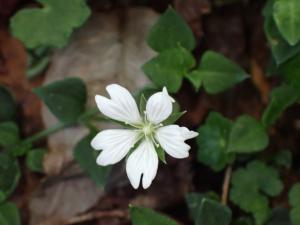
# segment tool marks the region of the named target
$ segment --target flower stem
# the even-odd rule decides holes
[[[227,205],[228,194],[229,190],[230,183],[232,172],[232,165],[229,165],[226,170],[224,178],[222,193],[221,203],[224,205]]]
[[[23,141],[26,143],[31,144],[54,133],[58,132],[58,131],[70,126],[75,125],[79,124],[78,123],[87,121],[91,119],[95,114],[99,112],[97,108],[91,108],[86,111],[79,117],[77,121],[69,122],[59,122],[53,126],[49,128],[37,133],[30,137],[29,137]]]

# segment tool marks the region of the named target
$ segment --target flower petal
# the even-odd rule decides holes
[[[172,104],[175,100],[171,97],[169,95],[166,88],[164,87],[162,91],[163,92],[158,92],[152,95],[148,100],[146,106],[146,112],[147,119],[151,122],[155,124],[158,124],[166,119],[171,115],[172,111]]]
[[[105,130],[100,132],[95,136],[91,142],[91,146],[96,150],[103,150],[97,158],[97,164],[104,166],[114,164],[118,162],[123,158],[124,158],[129,151],[134,145],[138,139],[138,134],[136,131],[123,129],[111,129],[109,130]]]
[[[159,128],[156,132],[155,138],[156,138],[163,149],[170,155],[175,158],[184,158],[188,157],[189,153],[190,146],[184,142],[186,140],[197,136],[199,134],[196,132],[188,130],[186,127],[181,127],[177,125],[170,125]]]
[[[143,173],[142,184],[142,185],[144,189],[148,188],[151,184],[156,175],[158,166],[158,157],[152,142],[145,140],[138,147],[127,159],[126,168],[127,175],[133,187],[136,189],[139,187],[140,181],[142,175]]]
[[[130,93],[127,89],[117,84],[111,84],[106,87],[106,89],[109,94],[111,98],[112,99],[109,99],[100,95],[96,95],[95,98],[97,105],[99,109],[104,115],[113,119],[127,123],[136,124],[140,124],[141,120],[140,114],[136,103],[134,99]]]

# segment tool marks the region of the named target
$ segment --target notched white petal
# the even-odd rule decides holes
[[[145,112],[148,120],[155,124],[159,124],[160,123],[166,119],[171,115],[173,106],[172,105],[173,101],[175,100],[171,97],[169,95],[166,88],[164,87],[162,91],[163,92],[158,92],[152,95],[148,100],[146,106],[146,110]]]
[[[175,158],[185,158],[189,156],[190,145],[189,147],[189,145],[185,143],[185,140],[195,137],[199,134],[198,133],[193,131],[188,130],[186,127],[181,127],[177,125],[170,125],[159,128],[156,132],[155,138],[156,138],[163,149],[171,156]]]
[[[96,163],[102,166],[105,166],[117,163],[123,158],[124,158],[129,151],[134,145],[137,141],[138,137],[138,133],[136,131],[123,129],[113,129],[109,130],[105,130],[100,132],[95,136],[91,142],[91,146],[96,150],[104,150],[98,155]]]
[[[142,181],[142,185],[144,189],[148,188],[151,184],[156,175],[158,166],[158,157],[152,142],[148,141],[149,140],[144,140],[132,154],[128,157],[126,165],[126,169],[127,175],[130,181],[130,182],[136,190],[139,186],[142,175],[143,175]]]
[[[95,98],[96,103],[100,111],[106,116],[115,120],[121,121],[126,123],[137,124],[141,123],[141,119],[137,105],[134,99],[130,93],[127,89],[117,84],[111,84],[106,87],[106,89],[111,98],[111,99],[104,97],[100,95],[96,95]]]

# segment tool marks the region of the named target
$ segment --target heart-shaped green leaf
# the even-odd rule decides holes
[[[169,8],[158,20],[155,25],[151,29],[149,35],[147,39],[149,45],[155,50],[159,52],[169,49],[174,48],[181,46],[189,50],[193,50],[196,44],[195,39],[193,33],[190,28],[183,19],[176,11],[171,8]]]
[[[220,54],[212,51],[206,51],[202,57],[201,62],[197,70],[192,72],[187,75],[187,78],[190,80],[197,90],[198,90],[202,84],[207,93],[212,94],[216,94],[225,90],[231,87],[249,77],[245,71],[240,67]]]
[[[183,78],[188,72],[188,70],[194,66],[195,62],[194,58],[189,51],[181,47],[169,49],[164,51],[157,56],[152,59],[145,64],[144,64],[142,68],[145,74],[160,88],[167,87],[168,91],[172,93],[177,92],[181,86]]]
[[[11,20],[11,30],[14,36],[18,38],[29,48],[34,48],[42,46],[55,47],[63,47],[67,42],[74,28],[76,28],[82,25],[90,15],[90,10],[86,4],[86,0],[36,0],[43,5],[41,8],[33,8],[20,10]]]
[[[41,98],[51,111],[60,121],[65,122],[72,122],[76,120],[84,112],[87,95],[85,85],[81,79],[77,78],[65,78],[67,79],[57,81],[35,89],[34,92]]]

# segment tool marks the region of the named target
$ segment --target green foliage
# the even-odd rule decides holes
[[[289,193],[289,202],[292,207],[291,211],[290,212],[290,217],[293,224],[294,225],[299,225],[300,223],[300,183],[296,183],[292,188]]]
[[[266,224],[269,225],[291,225],[291,222],[289,216],[289,210],[284,208],[275,208],[272,213],[270,221]]]
[[[296,55],[300,52],[300,42],[295,45],[290,45],[282,36],[274,20],[273,15],[273,7],[275,0],[268,0],[266,6],[264,10],[264,14],[265,20],[264,25],[265,33],[272,51],[273,56],[275,59],[277,64],[281,64],[287,61]]]
[[[274,157],[273,161],[275,165],[281,167],[285,167],[286,169],[290,169],[290,168],[292,164],[292,155],[290,151],[288,150],[283,150],[279,152],[278,152]]]
[[[130,214],[132,221],[132,225],[178,225],[178,223],[170,218],[166,216],[160,214],[156,212],[151,209],[146,208],[142,207],[130,206]]]
[[[85,105],[87,96],[85,84],[84,85],[83,81],[77,78],[66,78],[66,79],[54,82],[41,87],[35,89],[34,91],[43,101],[48,107],[53,114],[61,121],[67,123],[76,121],[83,112],[85,108]]]
[[[1,202],[7,198],[14,190],[15,189],[20,177],[20,170],[18,162],[16,159],[4,153],[0,153],[0,202]]]
[[[3,225],[21,225],[21,223],[19,211],[15,204],[8,202],[7,202],[0,205],[0,224]]]
[[[216,112],[211,112],[206,120],[205,124],[198,129],[198,133],[200,134],[197,138],[197,142],[199,149],[197,153],[197,160],[211,167],[214,171],[218,171],[223,170],[225,166],[233,161],[235,157],[234,153],[227,153],[228,140],[230,131],[232,126],[232,122],[220,114]]]
[[[255,152],[260,151],[266,148],[268,144],[268,136],[263,126],[253,118],[247,115],[243,115],[238,118],[233,125],[230,133],[228,147],[228,152],[243,153],[251,153]]]
[[[231,215],[232,217],[231,211],[228,207],[221,204],[215,200],[208,196],[210,195],[208,194],[189,193],[186,197],[186,200],[189,207],[189,209],[194,220],[196,225],[228,225],[231,221]]]
[[[16,105],[13,97],[10,93],[5,87],[1,86],[0,87],[0,122],[6,121],[13,120],[15,119],[16,111]]]
[[[274,4],[273,9],[273,13],[274,19],[279,30],[282,35],[289,44],[293,46],[299,42],[300,38],[300,1],[298,0],[277,0]]]
[[[232,217],[231,211],[228,207],[221,204],[215,201],[208,199],[203,199],[199,210],[198,215],[196,222],[196,225],[229,225],[231,221],[231,215]]]
[[[36,0],[42,4],[42,8],[37,8],[23,9],[19,11],[12,17],[10,27],[13,35],[21,40],[27,48],[34,48],[43,46],[52,47],[64,47],[68,41],[73,30],[82,25],[86,21],[90,14],[90,10],[86,4],[86,0]]]
[[[47,150],[45,149],[34,149],[30,151],[29,151],[27,155],[26,156],[26,165],[31,171],[43,173],[44,169],[43,168],[43,161],[44,157],[47,152]]]
[[[99,153],[93,149],[90,145],[91,140],[94,135],[92,134],[83,138],[75,147],[74,152],[74,156],[75,160],[79,163],[80,167],[85,171],[96,184],[98,186],[104,186],[106,183],[107,177],[110,171],[110,167],[102,167],[98,165],[97,166],[96,160],[97,156]]]
[[[151,29],[147,41],[150,47],[151,47],[158,52],[162,52],[163,51],[181,46],[188,50],[193,50],[195,46],[195,39],[193,34],[190,28],[179,14],[173,9],[169,8],[158,20],[155,25]]]
[[[266,132],[262,125],[253,118],[249,116],[245,115],[238,117],[236,121],[232,122],[217,112],[211,112],[208,117],[204,125],[199,128],[198,131],[200,135],[197,138],[198,149],[197,160],[211,167],[214,171],[218,172],[225,168],[228,164],[232,163],[235,158],[235,153],[251,153],[263,150],[268,144],[268,137]]]
[[[187,78],[190,80],[197,90],[198,90],[202,84],[207,93],[212,94],[216,94],[225,90],[231,87],[249,77],[243,69],[236,64],[226,58],[222,55],[218,53],[211,51],[206,51],[202,57],[201,62],[197,70],[192,72],[187,75]]]
[[[297,101],[298,97],[298,96],[295,91],[295,89],[288,85],[284,84],[272,90],[270,102],[267,107],[263,114],[262,118],[262,122],[265,127],[267,127],[275,123],[278,118],[279,118],[283,111]]]
[[[237,205],[243,210],[247,212],[252,213],[255,219],[257,225],[261,225],[265,223],[268,219],[270,215],[270,210],[268,204],[268,200],[267,196],[276,196],[283,190],[283,185],[279,177],[278,171],[276,171],[273,167],[267,166],[264,162],[258,161],[252,161],[244,168],[239,169],[233,173],[231,182],[232,184],[232,188],[230,193],[230,197],[231,201]]]
[[[13,122],[2,122],[4,123],[0,123],[0,146],[6,148],[6,149],[18,144],[20,140],[19,137],[19,129],[15,123]]]
[[[219,196],[214,192],[208,192],[206,193],[187,193],[185,198],[191,215],[194,221],[196,221],[199,209],[201,206],[202,201],[204,198],[213,200],[217,201],[219,200]]]
[[[300,69],[299,65],[300,61],[300,52],[299,54],[295,56],[295,57],[284,64],[280,67],[280,69],[284,76],[284,80],[290,87],[294,88],[295,95],[296,94],[297,94],[300,101]]]
[[[181,86],[183,78],[188,72],[188,70],[194,66],[195,62],[194,58],[189,51],[182,47],[178,47],[176,48],[172,48],[164,51],[157,56],[152,59],[145,64],[144,64],[142,68],[144,72],[157,86],[161,88],[165,86],[167,87],[169,92],[173,93],[178,91]]]

